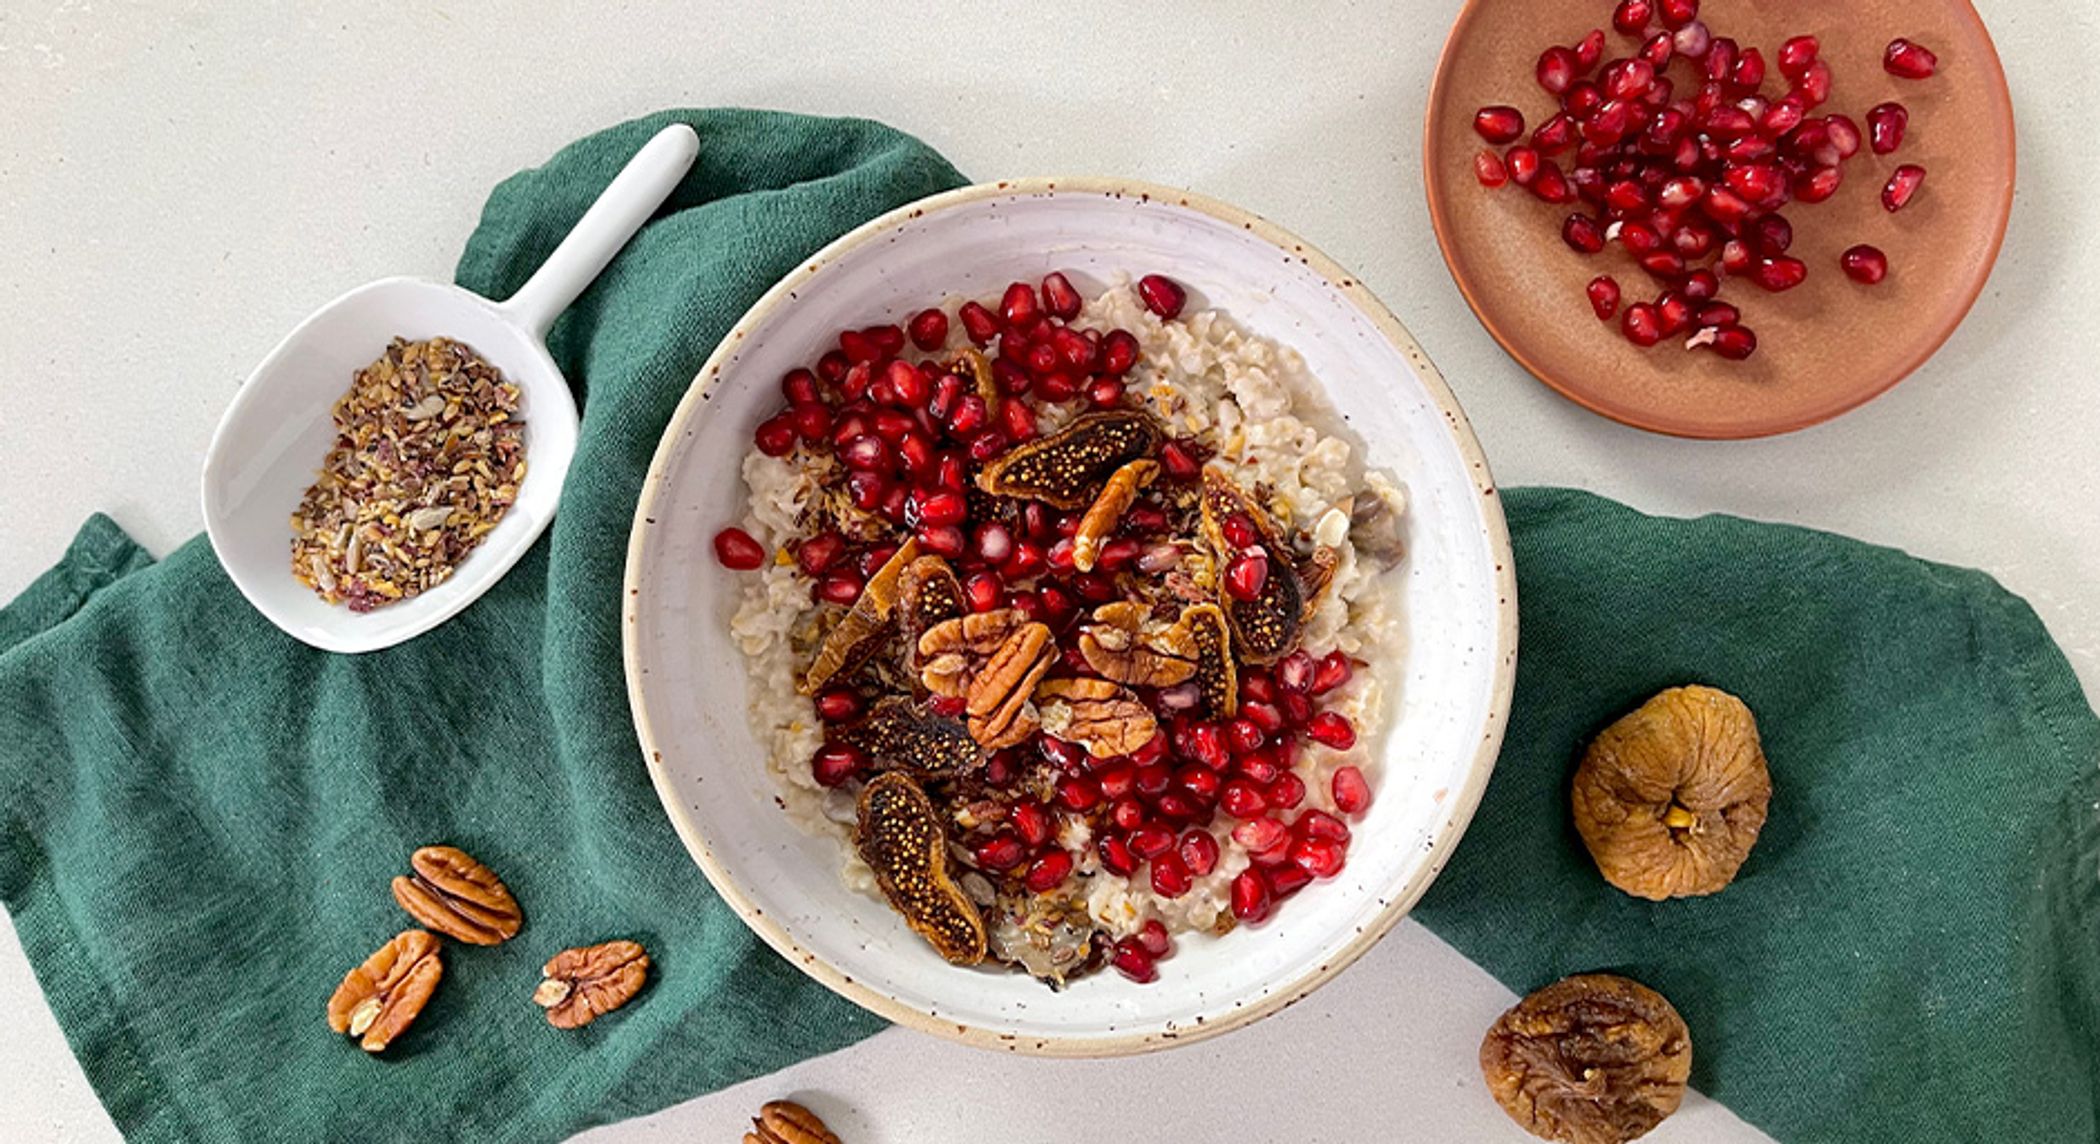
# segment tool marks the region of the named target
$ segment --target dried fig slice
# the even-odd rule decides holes
[[[1663,691],[1601,732],[1590,746],[1574,778],[1571,797],[1576,826],[1604,878],[1626,893],[1651,900],[1711,894],[1730,884],[1753,847],[1766,819],[1773,787],[1753,714],[1739,698],[1709,687],[1688,686]]]
[[[977,965],[986,955],[986,929],[977,908],[949,875],[947,839],[940,816],[920,785],[904,773],[892,771],[873,778],[864,788],[858,804],[857,848],[892,907],[948,961],[960,965]]]
[[[1310,585],[1302,578],[1297,558],[1267,512],[1219,466],[1214,464],[1203,469],[1201,503],[1204,536],[1221,558],[1237,549],[1225,538],[1225,519],[1239,514],[1254,523],[1260,545],[1268,555],[1268,575],[1254,600],[1238,600],[1219,589],[1219,603],[1232,628],[1235,649],[1242,660],[1256,664],[1273,663],[1295,647],[1316,594],[1310,588],[1324,589],[1332,574],[1334,554],[1327,551],[1325,564],[1313,563],[1318,583]]]
[[[1223,611],[1215,604],[1205,603],[1185,608],[1179,623],[1186,630],[1196,651],[1194,679],[1198,686],[1202,705],[1212,719],[1230,718],[1238,712],[1237,670],[1231,651],[1231,637],[1228,621]]]
[[[906,566],[900,578],[898,605],[903,635],[908,646],[914,648],[925,632],[942,623],[968,614],[968,609],[960,583],[949,564],[939,556],[928,555],[918,558]]]
[[[951,371],[971,382],[977,395],[996,408],[1001,396],[990,362],[982,352],[972,347],[966,347],[958,353],[948,367]]]
[[[443,975],[438,939],[421,929],[402,932],[346,974],[326,1005],[329,1027],[337,1033],[360,1037],[360,1047],[371,1053],[382,1052],[410,1026],[423,1009]]]
[[[1088,665],[1111,681],[1143,687],[1166,687],[1181,683],[1196,673],[1198,645],[1184,623],[1168,624],[1152,621],[1147,607],[1132,601],[1119,601],[1099,606],[1092,615],[1093,623],[1082,630],[1077,644]]]
[[[985,754],[962,721],[924,711],[902,696],[892,696],[878,703],[867,717],[836,732],[839,738],[868,756],[877,770],[903,770],[925,779],[948,778],[971,771],[983,763]]]
[[[1492,1095],[1517,1124],[1536,1136],[1569,1144],[1622,1144],[1645,1134],[1680,1107],[1693,1061],[1689,1031],[1680,1015],[1659,993],[1631,980],[1609,974],[1571,976],[1530,994],[1502,1016],[1487,1032],[1480,1049],[1481,1068]]]
[[[1124,463],[1151,455],[1162,441],[1162,431],[1151,416],[1138,410],[1108,410],[1082,415],[1055,433],[1017,446],[986,465],[976,477],[981,490],[999,496],[1037,499],[1058,508],[1070,510],[1088,506],[1095,486]]]
[[[916,540],[909,539],[872,575],[848,613],[827,633],[800,684],[801,694],[812,695],[833,677],[848,673],[868,660],[888,637],[894,626],[893,612],[903,571],[919,557]]]
[[[1112,473],[1091,505],[1083,515],[1073,535],[1073,566],[1081,572],[1093,571],[1103,545],[1141,490],[1150,485],[1161,471],[1157,461],[1142,459],[1125,463]]]
[[[1157,721],[1151,712],[1133,692],[1108,680],[1074,678],[1047,680],[1036,689],[1035,697],[1040,707],[1043,729],[1055,737],[1083,745],[1096,759],[1129,754],[1141,748],[1157,734]]]

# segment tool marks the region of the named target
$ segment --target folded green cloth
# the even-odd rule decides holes
[[[397,649],[354,658],[319,654],[276,632],[242,602],[200,539],[155,563],[103,517],[91,519],[61,563],[0,614],[0,892],[68,1039],[119,1127],[137,1140],[556,1140],[847,1044],[879,1026],[768,952],[713,895],[666,824],[638,756],[620,672],[618,590],[631,506],[662,426],[708,350],[759,293],[821,243],[885,208],[961,182],[954,170],[917,142],[872,124],[747,112],[683,112],[630,123],[585,140],[498,188],[458,270],[461,283],[499,298],[516,288],[640,142],[675,117],[702,136],[701,166],[553,333],[552,351],[584,398],[584,432],[555,529],[495,590],[448,625]],[[1723,518],[1667,522],[1569,491],[1511,490],[1526,630],[1510,747],[1474,826],[1420,916],[1517,989],[1575,970],[1623,968],[1668,993],[1693,1026],[1698,1085],[1788,1140],[2093,1139],[2096,724],[2062,660],[2025,607],[1983,578],[1820,534]],[[1628,900],[1598,880],[1567,821],[1566,781],[1583,738],[1657,687],[1694,678],[1739,691],[1761,714],[1777,783],[1771,823],[1738,884],[1716,899],[1656,905]],[[342,973],[408,922],[385,891],[413,846],[441,839],[483,857],[510,882],[528,913],[523,935],[493,950],[447,946],[445,979],[417,1027],[381,1060],[326,1032],[321,1005]],[[528,999],[542,961],[560,947],[618,936],[640,939],[658,961],[649,989],[629,1007],[576,1033],[551,1030]]]

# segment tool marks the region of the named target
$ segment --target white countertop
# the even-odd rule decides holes
[[[590,130],[664,106],[736,104],[879,118],[922,136],[970,175],[1117,174],[1188,186],[1275,218],[1356,271],[1406,322],[1454,385],[1504,483],[1579,484],[1661,513],[1724,511],[1823,527],[1990,572],[2034,603],[2093,692],[2100,683],[2100,529],[2094,517],[2100,422],[2092,361],[2100,347],[2100,203],[2089,168],[2100,12],[2091,6],[1980,2],[2007,64],[2020,122],[2020,188],[2004,256],[1976,311],[1936,359],[1889,395],[1833,424],[1763,443],[1699,444],[1650,436],[1594,418],[1537,385],[1494,346],[1453,289],[1430,236],[1417,165],[1425,91],[1457,1],[1290,4],[1117,4],[944,5],[936,16],[882,3],[817,0],[755,17],[756,5],[709,2],[502,5],[383,2],[335,5],[0,0],[0,520],[0,601],[54,560],[84,515],[103,509],[158,553],[199,530],[196,478],[210,430],[238,382],[287,327],[344,288],[391,273],[446,278],[493,184]],[[730,1140],[762,1100],[801,1093],[853,1144],[1087,1140],[1100,1108],[1127,1106],[1189,1138],[1255,1142],[1524,1140],[1484,1094],[1473,1059],[1479,1036],[1512,995],[1412,922],[1337,981],[1280,1016],[1224,1039],[1132,1061],[1050,1063],[983,1054],[902,1032],[590,1137],[597,1140]],[[116,1139],[36,987],[9,926],[0,926],[0,1010],[16,1016],[0,1046],[0,1132],[13,1142]],[[1761,1140],[1718,1106],[1696,1099],[1651,1140]]]

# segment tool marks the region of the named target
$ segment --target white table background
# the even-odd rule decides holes
[[[200,529],[195,482],[210,429],[244,373],[298,318],[347,287],[391,273],[446,278],[494,183],[597,127],[665,106],[734,104],[879,118],[922,136],[970,175],[1119,174],[1195,188],[1277,219],[1358,272],[1408,324],[1453,383],[1504,483],[1580,484],[1662,513],[1725,511],[1824,527],[1991,572],[2035,604],[2092,690],[2100,679],[2100,530],[2093,521],[2100,415],[2091,396],[2100,304],[2100,203],[2091,172],[2095,4],[1982,3],[2007,64],[2021,125],[2020,189],[2005,253],[1978,308],[1936,360],[1889,395],[1833,424],[1763,443],[1699,444],[1653,437],[1600,420],[1555,397],[1506,359],[1465,308],[1435,251],[1418,172],[1424,94],[1457,3],[1077,3],[900,5],[816,0],[803,4],[368,2],[336,5],[0,0],[0,601],[54,560],[84,515],[104,509],[158,553]],[[592,1140],[730,1140],[763,1099],[800,1093],[854,1144],[1089,1140],[1102,1111],[1194,1139],[1257,1142],[1523,1140],[1484,1094],[1473,1059],[1479,1035],[1512,995],[1411,922],[1338,980],[1290,1011],[1229,1038],[1133,1061],[1052,1063],[991,1056],[900,1031],[721,1094],[592,1134]],[[0,924],[0,1135],[17,1142],[116,1138],[42,1000],[10,927]],[[1695,1098],[1653,1140],[1761,1140],[1718,1106]]]

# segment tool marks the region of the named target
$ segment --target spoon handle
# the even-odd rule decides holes
[[[542,341],[555,319],[594,280],[683,178],[697,157],[699,141],[691,126],[675,123],[658,132],[628,162],[531,278],[501,307]]]

